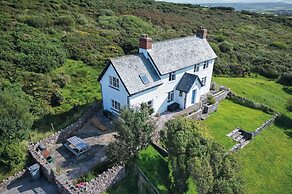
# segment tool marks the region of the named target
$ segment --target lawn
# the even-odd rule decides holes
[[[287,103],[287,99],[292,98],[291,89],[292,87],[290,87],[290,90],[280,84],[262,77],[250,78],[234,78],[214,77],[213,80],[217,83],[225,86],[229,88],[234,92],[239,95],[255,101],[261,103],[265,104],[279,112],[283,113],[291,118],[292,118],[292,112],[290,112],[286,109]]]
[[[168,165],[168,161],[159,154],[152,146],[148,146],[146,149],[141,151],[138,157],[137,162],[138,165],[143,172],[158,191],[162,194],[167,194],[168,192],[169,178],[168,179],[169,172]],[[112,188],[109,192],[111,194],[127,194],[129,193],[134,194],[139,193],[138,182],[138,177],[136,177],[132,171],[126,171],[128,172],[125,178],[119,183]],[[190,183],[193,187],[195,188],[194,184]]]
[[[138,165],[145,174],[149,180],[154,186],[161,194],[165,194],[168,193],[168,188],[170,183],[169,178],[169,173],[168,164],[167,160],[160,155],[152,146],[148,146],[146,149],[140,152],[137,163],[138,163]]]
[[[224,100],[219,104],[218,111],[210,115],[204,122],[209,130],[214,141],[220,144],[226,148],[226,149],[230,149],[236,143],[232,139],[227,137],[226,134],[227,134],[236,128],[239,127],[247,131],[254,131],[258,127],[265,121],[271,118],[272,116],[261,111],[242,106],[234,103],[228,100]]]
[[[243,149],[239,151],[236,155],[240,162],[242,166],[240,173],[241,177],[243,178],[245,183],[246,193],[264,193],[262,194],[271,193],[291,193],[292,189],[292,148],[292,140],[285,134],[281,128],[275,126],[271,126],[259,135],[249,144]]]
[[[259,135],[254,138],[247,146],[235,154],[240,162],[241,166],[240,174],[244,181],[245,189],[246,193],[291,193],[292,189],[292,143],[291,136],[286,129],[273,125],[265,130]],[[292,119],[292,113],[286,109],[286,103],[288,98],[292,96],[283,86],[274,82],[261,77],[255,78],[225,78],[217,77],[213,79],[218,83],[226,86],[239,95],[246,97],[260,103],[263,103],[278,111],[287,115]],[[204,122],[212,133],[214,140],[225,147],[232,145],[232,141],[225,137],[228,126],[233,127],[238,123],[238,125],[248,130],[258,126],[266,116],[270,116],[259,111],[250,109],[233,103],[225,99],[219,106],[218,112],[214,113]]]

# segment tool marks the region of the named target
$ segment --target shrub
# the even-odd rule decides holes
[[[40,28],[48,26],[49,21],[47,20],[48,19],[40,16],[31,16],[33,17],[29,17],[25,20],[26,21],[24,22],[30,26],[38,28]]]
[[[274,78],[272,79],[278,78],[280,74],[278,70],[271,64],[265,64],[260,66],[259,66],[255,68],[257,73],[259,73],[259,74],[268,78]]]
[[[292,112],[292,98],[289,98],[287,101],[287,110],[291,112]]]
[[[23,166],[26,158],[25,149],[26,148],[19,143],[16,143],[12,144],[12,143],[8,145],[4,149],[0,154],[0,164],[2,164],[6,169],[10,170],[17,169]]]
[[[287,44],[286,44],[282,42],[275,41],[275,42],[270,43],[270,46],[280,49],[287,49],[288,48]]]
[[[224,35],[220,34],[218,35],[214,38],[217,42],[223,42],[227,39],[226,38]]]
[[[215,104],[216,102],[215,98],[211,95],[208,95],[208,102],[211,104]]]
[[[287,72],[283,74],[279,80],[280,83],[285,85],[289,85],[292,86],[292,71],[288,72]]]
[[[223,42],[219,44],[219,48],[221,52],[226,53],[230,52],[232,49],[232,44],[226,41]]]
[[[67,16],[61,16],[57,18],[54,22],[55,25],[61,26],[66,28],[71,27],[75,24],[75,22],[71,17]]]

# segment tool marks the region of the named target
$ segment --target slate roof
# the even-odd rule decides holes
[[[198,76],[193,74],[185,73],[178,84],[176,88],[178,90],[183,92],[188,93],[196,80],[198,79],[198,80],[202,87],[202,84]]]
[[[140,92],[147,89],[161,85],[162,83],[159,76],[155,70],[153,66],[149,60],[145,58],[143,54],[137,54],[135,55],[129,55],[112,59],[110,59],[111,63],[114,67],[121,79],[124,84],[130,95]],[[142,81],[140,77],[141,74],[145,74],[147,77],[150,83],[144,84]]]
[[[200,63],[207,60],[213,59],[217,57],[215,53],[209,44],[206,39],[202,39],[195,36],[191,36],[187,37],[174,39],[158,42],[154,42],[151,50],[148,51],[148,52],[160,73],[163,75],[187,67]]]

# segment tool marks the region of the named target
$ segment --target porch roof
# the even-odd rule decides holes
[[[178,90],[183,92],[188,93],[192,87],[195,81],[198,79],[199,82],[202,87],[202,84],[198,76],[193,74],[187,73],[185,73],[179,82],[176,88]]]

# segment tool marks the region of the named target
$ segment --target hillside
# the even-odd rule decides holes
[[[5,94],[2,101],[7,101],[7,107],[20,107],[21,113],[26,117],[25,131],[13,136],[7,136],[12,139],[9,146],[10,151],[23,150],[19,148],[24,146],[18,143],[18,139],[25,139],[24,144],[31,140],[36,140],[56,130],[66,126],[78,118],[91,103],[101,98],[100,89],[96,79],[105,65],[108,58],[137,52],[137,39],[142,33],[147,33],[155,40],[160,40],[183,36],[192,35],[195,29],[202,26],[208,29],[211,44],[218,56],[215,67],[214,73],[218,75],[245,76],[255,73],[271,78],[276,79],[285,72],[292,71],[292,43],[292,20],[287,17],[236,12],[228,9],[210,9],[192,5],[185,5],[157,2],[150,0],[119,0],[81,1],[75,0],[33,1],[24,0],[20,1],[0,1],[0,88]],[[2,152],[3,147],[1,143],[0,154],[1,173],[16,171],[25,165],[24,151],[17,152],[21,157],[12,164],[8,163],[16,157]],[[0,140],[4,142],[6,133],[0,130]],[[9,113],[14,116],[13,108]]]

